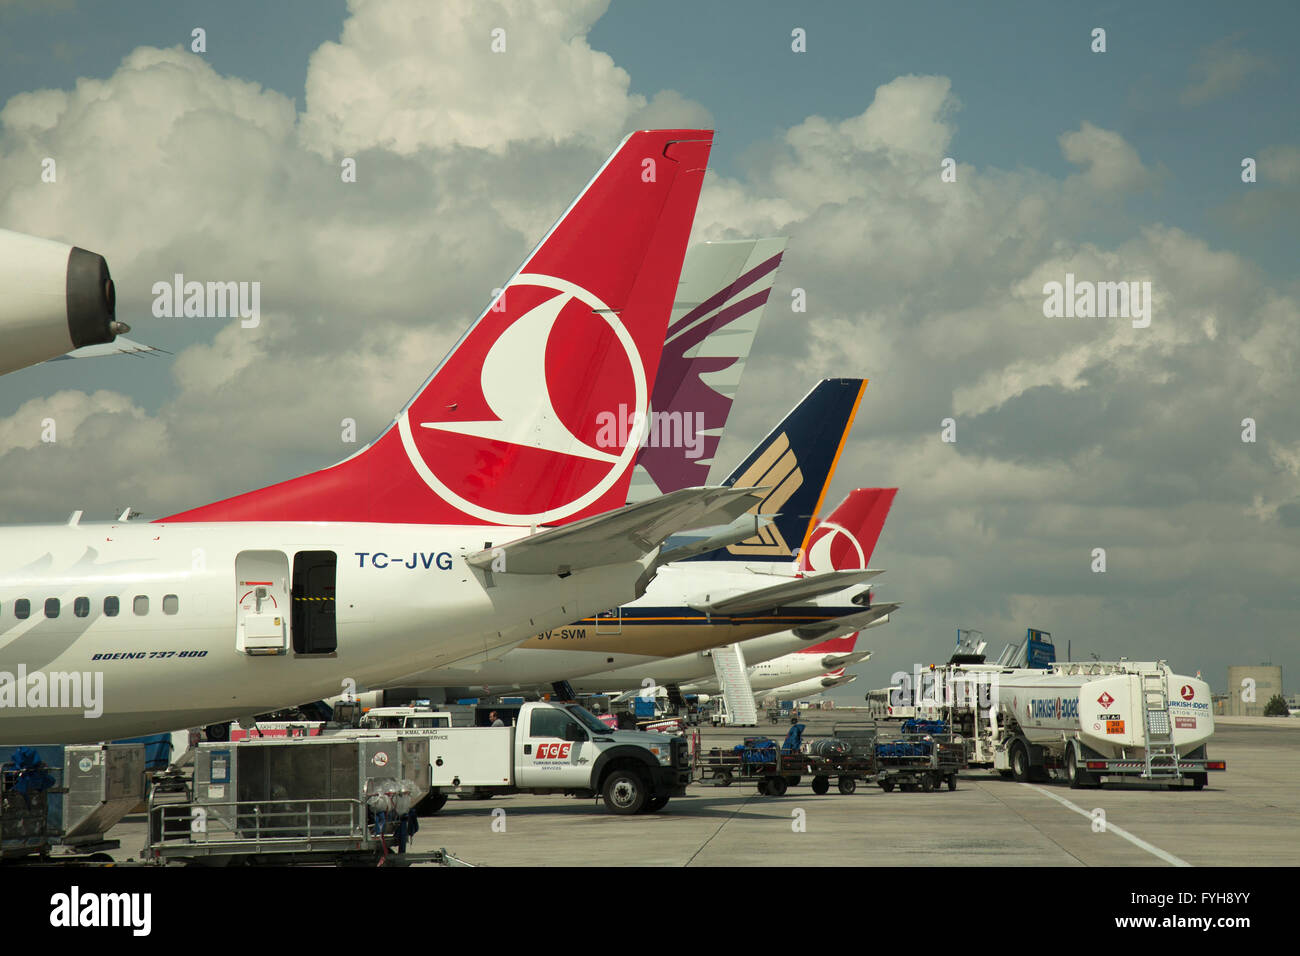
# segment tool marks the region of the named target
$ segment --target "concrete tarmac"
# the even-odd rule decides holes
[[[806,779],[781,798],[758,795],[752,783],[721,788],[697,783],[658,814],[628,817],[608,813],[602,802],[554,796],[517,795],[469,802],[452,798],[438,815],[424,819],[412,850],[445,848],[470,863],[491,866],[618,865],[683,866],[815,865],[820,866],[1225,866],[1295,865],[1300,846],[1300,720],[1279,719],[1269,724],[1220,723],[1208,749],[1212,759],[1226,759],[1228,770],[1211,774],[1205,791],[1171,791],[1140,785],[1110,785],[1098,790],[1072,790],[1063,783],[1020,784],[981,770],[963,775],[955,792],[889,792],[861,783],[854,794],[813,795]],[[781,738],[786,726],[765,724],[755,729],[703,729],[702,747],[726,746],[754,733]],[[138,857],[145,831],[143,815],[133,815],[110,834],[123,842],[116,859]],[[852,718],[843,711],[805,713],[808,737],[828,735],[834,722]]]

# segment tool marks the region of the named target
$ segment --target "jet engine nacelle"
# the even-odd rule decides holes
[[[83,346],[107,343],[129,328],[115,320],[115,289],[104,257],[76,246],[0,229],[0,374],[42,362]]]

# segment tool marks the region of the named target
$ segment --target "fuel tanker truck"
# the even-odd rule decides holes
[[[1104,779],[1136,778],[1199,790],[1206,786],[1208,771],[1225,770],[1225,762],[1207,760],[1206,741],[1213,735],[1214,725],[1209,686],[1200,679],[1174,674],[1165,662],[1101,661],[1055,663],[1044,669],[1006,669],[996,676],[996,727],[993,754],[994,769],[1019,781],[1046,779],[1049,770],[1060,770],[1073,788],[1100,786]]]

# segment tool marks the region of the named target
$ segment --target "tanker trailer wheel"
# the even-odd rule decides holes
[[[1093,787],[1096,781],[1091,774],[1078,766],[1077,756],[1074,747],[1070,747],[1067,754],[1066,763],[1066,776],[1071,789],[1083,789]]]
[[[641,812],[649,796],[647,787],[641,776],[635,771],[623,769],[612,771],[606,779],[603,791],[604,801],[608,809],[618,814],[631,815]]]
[[[856,791],[857,783],[855,778],[850,776],[841,776],[838,781],[838,788],[841,794],[851,794]]]
[[[448,798],[447,794],[440,792],[435,793],[430,793],[414,807],[417,817],[424,817],[433,816],[444,807],[447,802]]]
[[[1030,777],[1030,767],[1028,750],[1024,743],[1018,741],[1011,747],[1010,759],[1013,777],[1016,782],[1028,782]]]
[[[768,777],[768,785],[767,789],[768,795],[777,797],[784,796],[788,788],[787,778],[779,776]]]
[[[829,790],[830,785],[828,776],[818,775],[813,778],[811,784],[811,788],[814,794],[819,795],[825,795]]]
[[[895,784],[893,780],[887,778],[880,781],[880,786],[883,791],[887,793],[894,791]]]

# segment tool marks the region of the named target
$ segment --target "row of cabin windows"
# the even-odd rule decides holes
[[[81,618],[89,616],[91,605],[89,597],[82,596],[74,599],[72,608],[74,616]],[[14,617],[18,619],[30,618],[32,609],[30,599],[16,599],[13,604]],[[103,614],[108,617],[116,617],[120,612],[120,600],[116,595],[103,598]],[[143,616],[149,613],[149,597],[144,595],[136,595],[131,602],[133,614]],[[165,615],[177,615],[179,608],[178,595],[168,594],[162,598],[162,610]],[[44,601],[44,616],[51,619],[59,617],[61,612],[61,603],[59,598],[49,598]]]

